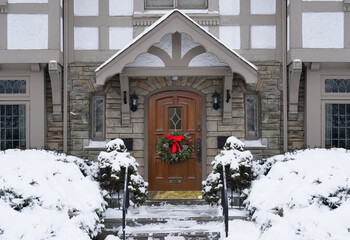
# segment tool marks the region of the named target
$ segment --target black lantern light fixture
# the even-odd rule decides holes
[[[220,95],[215,91],[215,92],[212,96],[213,103],[213,107],[215,110],[219,109],[220,105],[219,107],[219,99]]]
[[[135,112],[137,109],[138,96],[135,94],[135,91],[131,97],[130,96],[131,102],[131,111]]]

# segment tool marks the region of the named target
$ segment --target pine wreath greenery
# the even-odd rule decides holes
[[[187,133],[173,132],[174,133],[166,134],[164,138],[159,139],[159,140],[156,147],[156,151],[160,158],[170,164],[171,163],[181,162],[184,161],[189,158],[192,151],[194,151],[194,145]]]

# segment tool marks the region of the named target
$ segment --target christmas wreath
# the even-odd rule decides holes
[[[159,139],[159,140],[156,147],[156,151],[160,157],[161,159],[167,161],[170,165],[170,163],[181,162],[185,160],[189,157],[191,153],[194,149],[194,146],[192,141],[188,135],[189,134],[185,134],[177,132],[174,132],[170,134],[166,134],[165,137]]]

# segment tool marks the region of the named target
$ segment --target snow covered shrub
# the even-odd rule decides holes
[[[350,239],[350,224],[346,220],[350,214],[350,152],[344,149],[308,149],[275,156],[267,159],[263,165],[255,166],[253,169],[259,177],[252,183],[251,191],[246,201],[247,208],[251,213],[252,220],[254,220],[261,232],[259,239],[282,239],[291,240],[298,239],[302,240],[311,239]]]
[[[63,240],[68,239],[87,240],[95,237],[102,230],[101,217],[106,205],[97,182],[93,180],[93,176],[96,173],[91,165],[75,157],[48,151],[36,150],[8,150],[0,153],[0,239],[52,239]],[[84,169],[86,176],[80,170]],[[79,163],[81,169],[75,164]]]
[[[244,151],[244,144],[239,140],[233,136],[228,138],[225,144],[224,149],[220,154],[216,156],[214,161],[212,162],[213,170],[205,181],[202,182],[203,188],[202,192],[203,196],[207,203],[212,204],[218,204],[221,197],[221,191],[223,186],[221,178],[222,170],[222,166],[225,166],[226,177],[227,187],[233,191],[237,193],[242,197],[245,189],[249,188],[251,183],[251,176],[252,154],[248,151]]]
[[[147,191],[148,183],[141,177],[137,171],[138,165],[139,165],[133,157],[128,153],[124,143],[122,140],[117,138],[107,143],[107,152],[102,151],[98,157],[100,170],[100,186],[104,189],[108,191],[110,196],[112,196],[122,190],[124,186],[125,172],[126,168],[128,168],[129,176],[128,184],[128,188],[130,193],[130,205],[140,205],[144,203],[147,198]]]

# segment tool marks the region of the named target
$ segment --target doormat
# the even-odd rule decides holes
[[[202,192],[200,191],[150,191],[148,194],[148,199],[202,199]]]

